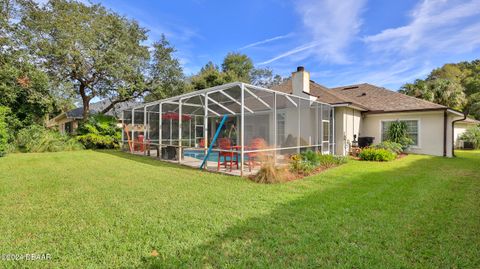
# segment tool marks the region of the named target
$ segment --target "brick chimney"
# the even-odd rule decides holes
[[[297,66],[297,71],[292,73],[292,86],[293,94],[301,97],[308,98],[314,100],[317,98],[315,97],[310,95],[310,74],[307,70],[306,72],[304,66],[299,66],[298,68]]]

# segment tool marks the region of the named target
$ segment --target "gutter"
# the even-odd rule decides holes
[[[454,133],[454,126],[456,122],[462,121],[466,119],[467,117],[467,113],[464,113],[462,119],[454,120],[452,122],[452,156],[455,157],[456,157],[455,154]]]
[[[376,110],[365,112],[365,114],[382,114],[395,113],[414,112],[418,112],[437,111],[446,111],[447,108],[441,107],[439,108],[434,108],[416,109],[398,110],[386,110],[388,111],[382,110]]]

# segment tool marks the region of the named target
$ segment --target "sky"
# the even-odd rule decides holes
[[[426,76],[433,69],[447,63],[478,59],[480,50],[480,0],[467,0],[461,1],[435,0],[415,1],[411,0],[393,1],[341,0],[277,0],[210,1],[204,0],[177,1],[127,0],[93,0],[124,16],[137,20],[141,25],[149,30],[149,43],[155,42],[163,32],[177,50],[175,56],[179,59],[187,76],[194,74],[210,60],[219,65],[228,52],[241,52],[251,57],[257,67],[268,67],[281,76],[290,76],[297,66],[304,66],[311,74],[311,79],[328,87],[340,86],[366,82],[396,90],[403,84]]]

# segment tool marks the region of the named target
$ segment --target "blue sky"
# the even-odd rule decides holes
[[[195,0],[190,1],[106,0],[94,0],[121,14],[139,21],[141,25],[150,30],[150,41],[157,39],[163,32],[177,49],[176,55],[180,60],[187,75],[195,73],[210,60],[219,64],[227,53],[233,51],[245,53],[252,58],[256,66],[272,68],[274,72],[287,77],[299,65],[305,66],[314,81],[330,87],[364,82],[368,82],[396,90],[403,84],[425,76],[434,68],[446,63],[480,58],[480,0],[450,1],[415,1],[409,0],[393,1],[343,0],[256,1],[252,0],[236,1],[217,1]]]

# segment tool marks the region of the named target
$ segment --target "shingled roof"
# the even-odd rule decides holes
[[[131,100],[132,101],[128,101],[116,104],[111,110],[106,113],[106,115],[114,116],[119,118],[120,114],[119,113],[124,109],[131,106],[138,104],[138,102]],[[98,102],[90,104],[90,113],[95,114],[100,112],[111,103],[110,102],[109,100],[103,100]],[[82,119],[83,119],[83,107],[80,107],[76,108],[66,112],[66,114],[67,118]]]
[[[333,88],[329,91],[336,95],[366,108],[372,112],[384,112],[407,111],[429,110],[444,109],[448,107],[434,103],[410,96],[404,94],[366,83],[362,84],[352,85]]]
[[[318,101],[331,104],[350,103],[341,97],[335,95],[328,90],[328,88],[313,81],[310,81],[310,89],[311,95],[316,96]],[[290,94],[292,94],[293,90],[292,85],[292,81],[293,80],[289,79],[284,82],[278,85],[272,86],[271,89],[274,90]]]
[[[447,107],[403,94],[381,87],[366,83],[333,88],[329,89],[325,87],[310,80],[310,94],[317,97],[318,101],[331,104],[350,104],[364,109],[370,112],[378,112],[376,113],[387,112],[412,111],[446,109]],[[291,78],[281,84],[271,87],[271,89],[291,94],[293,92]]]

